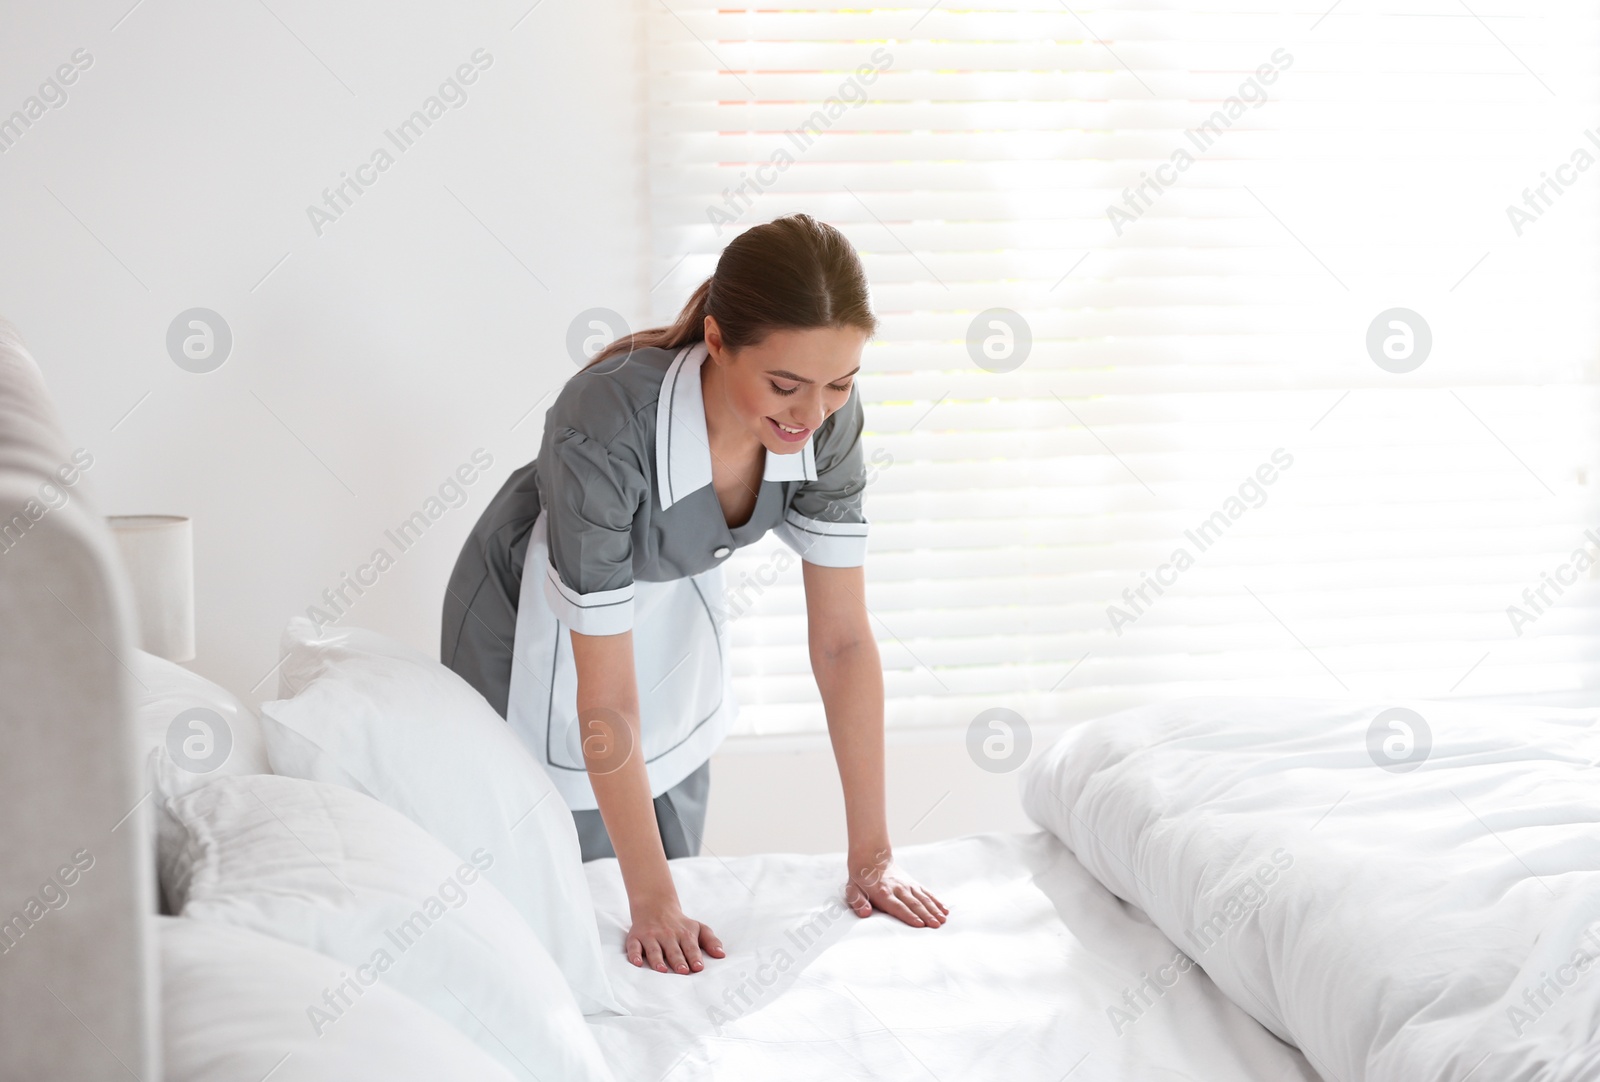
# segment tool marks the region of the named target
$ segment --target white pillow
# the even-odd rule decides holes
[[[521,916],[481,873],[498,864],[498,855],[480,848],[464,862],[398,812],[347,788],[269,774],[221,779],[168,802],[168,810],[188,834],[170,891],[185,918],[251,929],[329,955],[348,967],[349,986],[383,984],[401,991],[454,1025],[519,1078],[600,1082],[612,1076],[559,969]],[[337,1024],[344,1009],[338,990],[306,1005],[307,1019],[319,1032]]]
[[[157,879],[165,884],[164,870],[175,842],[175,824],[164,814],[162,798],[183,794],[219,777],[272,772],[256,714],[225,688],[179,665],[136,648],[129,658],[140,762],[146,765],[145,790],[154,792]],[[162,892],[162,912],[173,913],[177,908]]]
[[[308,1007],[346,980],[344,968],[334,959],[248,931],[172,917],[157,917],[161,975],[161,1019],[165,1082],[236,1082],[270,1077],[273,1082],[326,1082],[330,1079],[382,1079],[386,1082],[513,1082],[514,1076],[432,1012],[381,983],[361,988],[348,1009],[320,1031],[308,1020]]]
[[[134,709],[140,737],[140,762],[148,761],[151,749],[160,749],[164,758],[179,769],[165,773],[176,789],[162,795],[179,795],[221,776],[272,772],[256,714],[231,693],[215,683],[172,662],[140,650],[134,650],[128,667],[134,676]],[[153,786],[157,779],[151,776],[146,783]]]
[[[354,788],[403,813],[464,860],[481,847],[496,855],[486,875],[520,912],[559,965],[584,1013],[625,1012],[615,999],[602,964],[597,922],[582,865],[581,852],[572,814],[544,771],[483,696],[444,665],[374,632],[353,628],[318,630],[304,617],[290,620],[283,637],[279,693],[293,696],[262,704],[262,731],[275,772]]]

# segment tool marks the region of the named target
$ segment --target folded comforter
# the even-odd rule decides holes
[[[1600,725],[1595,712],[1444,703],[1367,704],[1313,700],[1190,699],[1129,710],[1078,726],[1024,768],[1023,803],[1033,820],[1059,837],[1110,890],[1139,907],[1237,1003],[1280,1037],[1299,1046],[1324,1077],[1339,1082],[1575,1082],[1600,1076]]]

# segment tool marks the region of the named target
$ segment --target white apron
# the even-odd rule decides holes
[[[728,732],[737,710],[729,678],[725,621],[714,620],[708,601],[722,597],[722,568],[718,566],[694,577],[670,582],[635,582],[633,641],[641,720],[641,743],[653,797],[661,795],[706,762]],[[547,513],[542,510],[531,533],[521,578],[507,706],[507,722],[549,774],[571,810],[598,809],[589,780],[576,715],[576,677],[568,626],[557,621],[544,596],[543,584],[548,563]]]

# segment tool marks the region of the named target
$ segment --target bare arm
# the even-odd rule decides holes
[[[857,915],[867,916],[875,906],[910,924],[935,927],[943,923],[949,910],[935,896],[894,867],[886,817],[884,742],[884,694],[881,662],[865,603],[864,568],[828,568],[807,562],[802,564],[808,616],[808,634],[811,662],[824,707],[845,800],[850,881],[846,898]]]
[[[584,760],[602,817],[617,857],[629,900],[632,923],[626,946],[630,961],[665,972],[693,973],[703,969],[702,950],[714,957],[724,957],[722,945],[709,928],[683,916],[657,824],[641,745],[639,707],[631,632],[595,637],[573,631],[571,635],[577,679],[577,706]]]

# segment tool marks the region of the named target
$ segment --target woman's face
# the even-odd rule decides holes
[[[706,317],[707,359],[718,367],[724,408],[737,425],[754,436],[768,450],[779,455],[799,452],[821,423],[847,401],[868,334],[855,326],[773,330],[760,342],[732,353],[724,347],[713,317]]]

